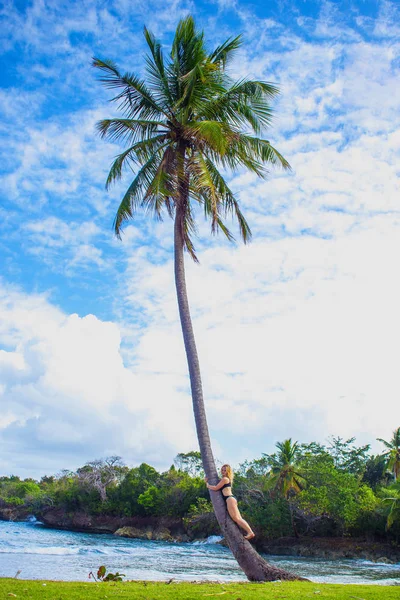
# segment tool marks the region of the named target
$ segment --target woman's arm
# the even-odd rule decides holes
[[[205,477],[206,481],[207,488],[213,491],[217,491],[221,489],[224,485],[230,481],[228,477],[223,477],[216,485],[212,485],[207,482],[207,477],[206,479]]]

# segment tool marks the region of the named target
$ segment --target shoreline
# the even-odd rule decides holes
[[[101,534],[109,534],[127,538],[168,542],[173,543],[183,543],[199,541],[205,541],[212,535],[220,535],[217,530],[210,528],[210,523],[205,523],[203,528],[197,526],[192,529],[180,519],[176,519],[165,517],[119,517],[99,515],[89,515],[82,512],[66,513],[60,509],[51,509],[42,513],[31,514],[24,510],[22,514],[18,510],[0,509],[0,520],[6,521],[25,522],[32,516],[40,521],[48,528],[84,533]],[[258,551],[268,555],[318,558],[330,560],[343,559],[361,559],[379,563],[392,564],[400,564],[400,546],[378,541],[370,541],[362,538],[338,537],[333,538],[321,537],[285,537],[277,539],[268,539],[258,536],[255,541],[255,546]],[[224,539],[219,544],[224,545]]]

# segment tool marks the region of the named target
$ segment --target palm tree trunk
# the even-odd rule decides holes
[[[180,318],[189,370],[193,407],[198,440],[204,468],[206,475],[213,484],[217,483],[218,478],[211,446],[204,404],[200,369],[187,296],[184,262],[182,221],[184,209],[179,202],[176,210],[174,235],[175,280]],[[216,517],[220,526],[222,533],[238,563],[250,581],[299,580],[304,579],[291,573],[273,566],[266,562],[243,536],[239,529],[229,516],[221,493],[211,491],[210,494]]]
[[[294,535],[297,538],[299,538],[299,535],[295,525],[294,518],[293,506],[291,501],[289,500],[288,499],[290,515],[291,520],[291,524]]]

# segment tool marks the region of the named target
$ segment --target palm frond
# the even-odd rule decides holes
[[[285,170],[291,170],[291,167],[288,161],[271,145],[269,141],[260,138],[249,136],[242,136],[244,143],[256,153],[264,163],[271,164],[275,166],[279,166]]]
[[[391,450],[393,446],[392,447],[392,443],[388,442],[383,439],[379,438],[377,438],[377,441],[379,441],[385,445],[389,450]]]
[[[190,201],[185,203],[183,217],[181,221],[181,227],[184,247],[187,251],[193,260],[197,263],[199,262],[193,242],[192,237],[197,236],[197,229],[192,209]]]
[[[196,249],[192,240],[193,235],[197,235],[197,229],[195,225],[195,221],[191,214],[190,217],[190,221],[188,214],[185,220],[184,235],[183,240],[184,238],[184,246],[186,250],[189,254],[195,263],[200,263],[196,253]]]
[[[102,138],[106,138],[111,141],[120,141],[131,144],[137,140],[148,139],[156,133],[165,133],[168,131],[163,121],[130,119],[115,119],[103,119],[96,124],[96,127]]]
[[[143,80],[131,73],[125,73],[123,76],[112,61],[103,61],[94,57],[92,65],[98,68],[104,73],[99,79],[101,83],[110,89],[121,89],[122,91],[112,99],[118,102],[120,109],[124,112],[131,118],[138,116],[144,119],[162,115],[168,118],[167,112],[157,102]]]
[[[92,67],[98,68],[106,73],[110,77],[120,77],[119,71],[116,65],[113,61],[107,59],[103,60],[93,57],[92,62]]]
[[[115,217],[113,225],[113,228],[118,238],[121,238],[121,230],[123,223],[133,217],[144,195],[145,191],[151,183],[161,158],[155,153],[142,167],[137,174],[124,196],[120,204]]]
[[[245,218],[240,209],[238,200],[235,196],[214,164],[207,158],[206,163],[208,169],[212,175],[215,184],[222,198],[225,214],[230,214],[235,216],[238,222],[240,234],[242,239],[245,244],[251,240],[252,235],[251,230]]]
[[[106,188],[107,190],[114,181],[121,179],[122,174],[122,170],[126,162],[129,161],[135,164],[143,164],[149,160],[153,154],[159,151],[165,139],[165,135],[161,135],[154,138],[146,139],[135,144],[119,155],[116,158],[111,167],[106,183]]]
[[[222,220],[221,217],[218,217],[217,222],[218,227],[224,234],[228,240],[232,242],[235,241],[235,238],[227,227]]]
[[[236,134],[228,124],[215,121],[210,121],[202,120],[194,123],[186,128],[185,133],[189,138],[194,137],[201,144],[205,144],[213,151],[221,155],[225,154],[227,148],[231,142],[236,136]]]
[[[144,26],[144,35],[152,56],[146,56],[146,69],[149,76],[149,81],[153,89],[156,93],[158,102],[165,106],[172,106],[173,102],[170,90],[161,44],[157,42],[154,35]]]
[[[148,212],[152,212],[158,220],[162,220],[162,209],[167,202],[167,210],[170,215],[172,214],[172,208],[171,201],[176,195],[175,183],[176,179],[176,164],[174,150],[170,147],[166,147],[162,158],[147,189],[141,202],[141,206],[145,208]]]
[[[211,152],[206,152],[216,163],[220,163],[223,167],[235,171],[240,167],[244,167],[261,178],[265,178],[268,172],[261,158],[247,148],[244,144],[239,143],[231,144],[228,147],[224,155],[220,156],[217,156]]]
[[[229,38],[222,44],[215,49],[209,57],[210,61],[225,68],[228,62],[228,61],[232,59],[235,52],[242,44],[242,37],[243,36],[239,35],[233,38]]]
[[[242,165],[251,171],[255,172],[259,177],[265,177],[268,172],[267,165],[271,164],[275,166],[279,166],[286,170],[292,169],[286,159],[271,145],[269,141],[243,134],[240,134],[232,140],[225,154],[221,159],[221,163],[225,163],[231,168],[236,168]]]
[[[266,82],[243,79],[234,83],[217,95],[212,98],[206,99],[202,107],[199,108],[199,115],[212,119],[224,119],[233,124],[242,126],[248,123],[253,127],[252,123],[255,122],[264,128],[270,124],[272,117],[272,110],[267,102],[279,93],[279,89],[273,84]]]
[[[173,61],[175,70],[175,74],[181,77],[190,72],[196,65],[200,64],[206,59],[207,55],[204,44],[204,33],[196,30],[194,19],[191,15],[180,21],[177,28],[172,45],[171,53],[171,57]]]
[[[207,216],[211,216],[211,229],[212,233],[215,233],[218,225],[219,217],[219,204],[221,204],[221,196],[215,185],[212,174],[208,168],[208,166],[205,158],[200,151],[197,156],[198,160],[197,165],[197,187],[203,199],[205,214]]]
[[[241,237],[245,243],[249,242],[252,236],[250,228],[246,220],[240,210],[238,200],[213,162],[199,151],[195,155],[190,165],[193,187],[201,197],[201,202],[203,203],[206,216],[211,216],[213,233],[219,228],[222,230],[229,240],[233,241],[234,237],[228,229],[219,225],[222,223],[221,213],[228,214],[235,216],[238,222]]]
[[[130,118],[138,117],[142,119],[151,119],[162,115],[169,119],[170,113],[162,106],[158,104],[152,93],[143,80],[133,74],[127,73],[121,79],[121,83],[113,87],[123,87],[123,91],[119,95],[115,97],[115,100],[120,101],[121,110],[125,111]]]

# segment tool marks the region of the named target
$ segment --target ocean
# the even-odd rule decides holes
[[[22,579],[38,579],[80,581],[87,580],[91,570],[95,573],[100,565],[105,565],[108,571],[124,573],[129,580],[222,581],[245,581],[246,579],[229,550],[215,543],[221,538],[213,536],[204,542],[182,543],[172,543],[122,538],[108,534],[92,534],[50,529],[33,519],[28,522],[12,522],[0,521],[0,577],[13,577],[20,571],[18,577]],[[333,560],[293,557],[267,556],[268,561],[317,582],[344,583],[371,583],[389,585],[400,584],[400,564],[393,565],[353,559]]]

